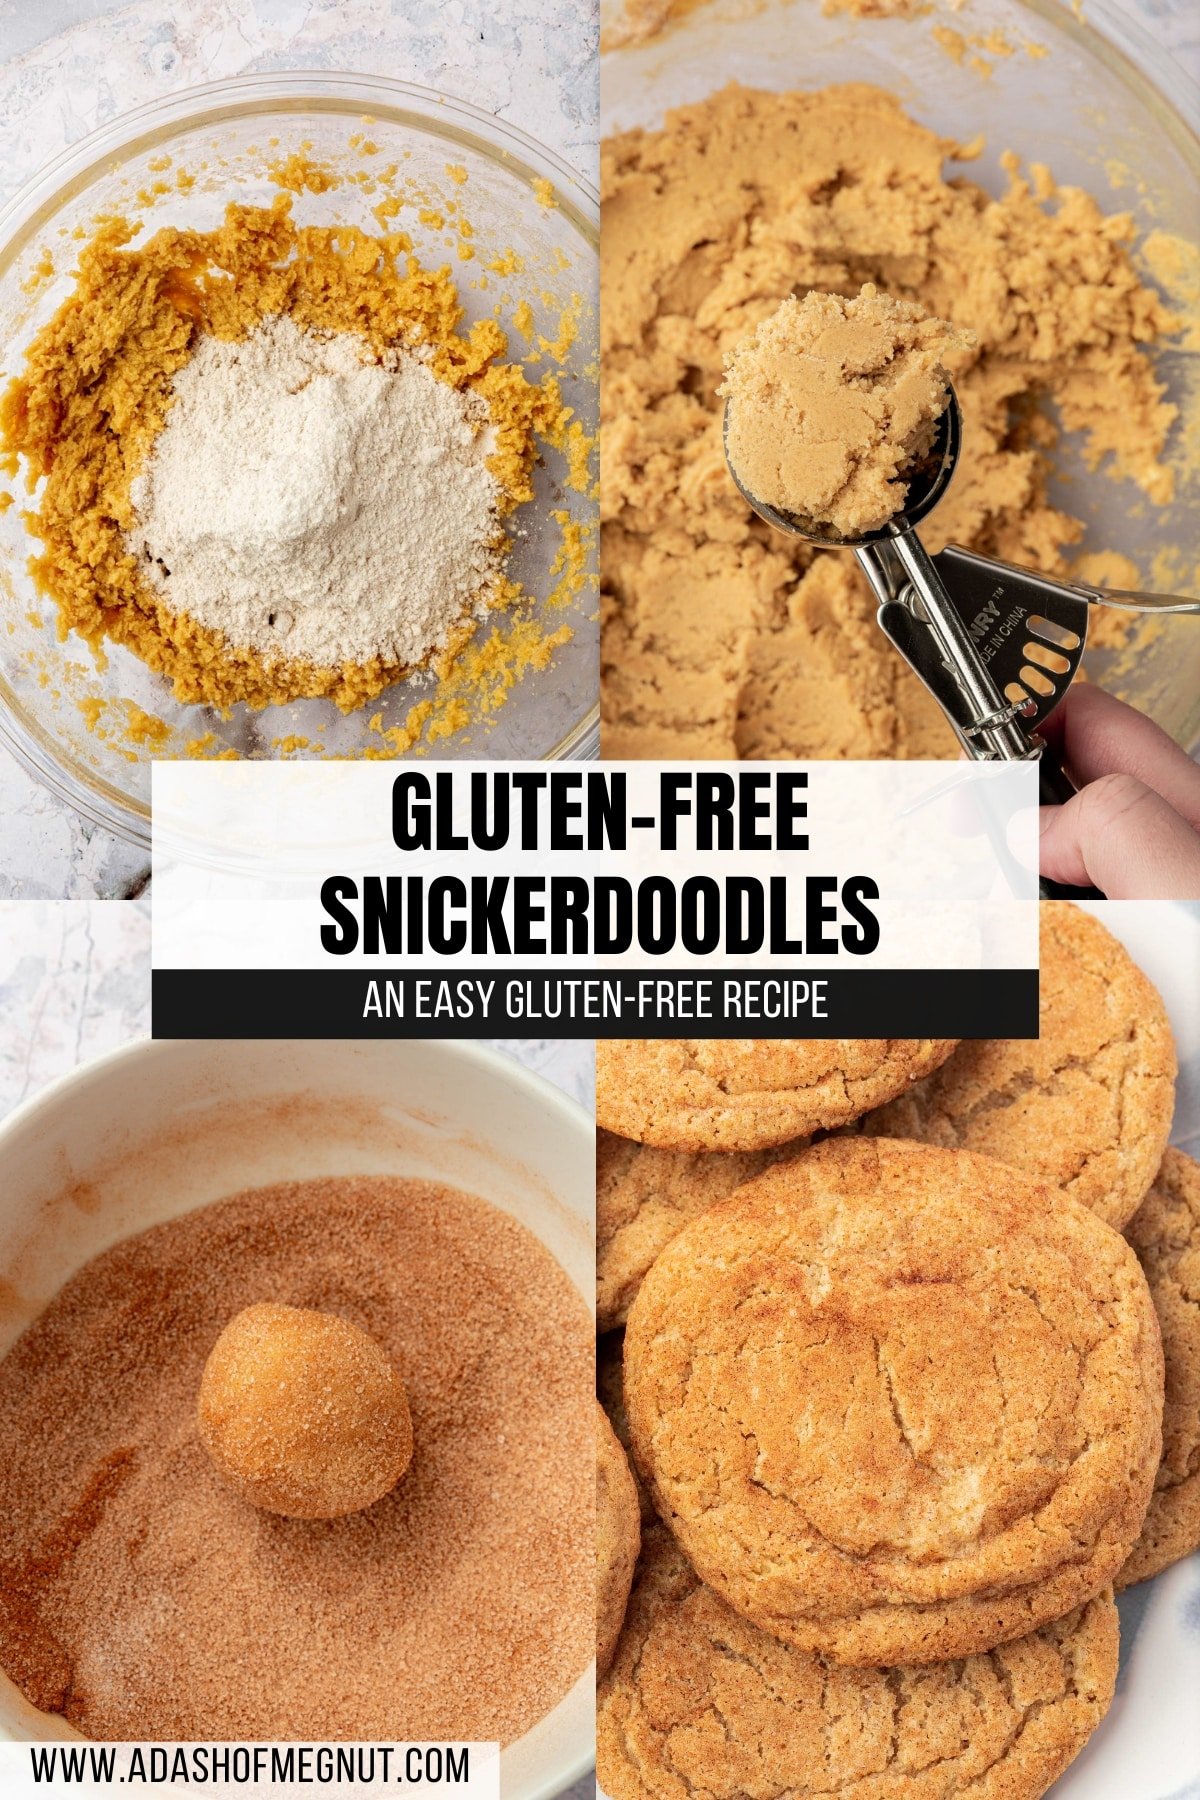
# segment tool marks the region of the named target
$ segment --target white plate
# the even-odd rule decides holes
[[[1051,1790],[1055,1800],[1200,1800],[1200,1553],[1120,1595],[1121,1655],[1116,1697],[1106,1718],[1081,1755]],[[1180,1068],[1172,1141],[1196,1156],[1200,1150],[1200,904],[1096,902],[1086,906],[1118,937],[1164,996],[1176,1039]]]

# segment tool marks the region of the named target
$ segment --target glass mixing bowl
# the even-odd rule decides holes
[[[603,135],[631,127],[657,128],[670,108],[702,99],[730,82],[776,91],[861,81],[893,90],[915,118],[948,138],[965,143],[982,134],[985,150],[966,173],[995,195],[1008,185],[1000,159],[1010,149],[1025,163],[1045,163],[1059,184],[1086,188],[1109,213],[1131,212],[1140,242],[1153,230],[1200,243],[1200,153],[1196,90],[1179,68],[1110,0],[1083,0],[1082,15],[1055,0],[989,0],[987,7],[929,13],[910,19],[856,19],[793,0],[710,0],[644,43],[615,44],[600,62]],[[1086,526],[1077,553],[1120,551],[1138,565],[1142,587],[1194,593],[1200,552],[1200,462],[1195,449],[1200,390],[1195,377],[1195,352],[1167,345],[1155,352],[1159,371],[1182,415],[1167,451],[1177,470],[1177,495],[1171,506],[1153,506],[1134,485],[1088,471],[1070,435],[1056,449],[1052,499]],[[1085,667],[1096,680],[1155,717],[1179,742],[1194,750],[1200,745],[1200,619],[1148,620],[1121,650],[1090,650]],[[933,37],[933,27],[949,25],[962,34],[1004,33],[1013,53],[981,50],[990,74],[955,59]],[[604,1],[606,37],[619,38],[624,0]]]
[[[44,169],[0,215],[0,369],[5,379],[19,370],[26,345],[72,289],[75,232],[89,232],[98,215],[122,211],[143,220],[147,234],[165,225],[212,229],[231,199],[264,206],[277,192],[267,168],[297,152],[348,174],[400,165],[394,188],[410,200],[399,221],[425,266],[452,265],[468,324],[492,315],[508,328],[524,303],[532,313],[532,333],[509,329],[509,358],[532,351],[531,380],[555,369],[566,400],[591,434],[596,426],[598,199],[590,185],[549,150],[478,108],[414,85],[372,76],[309,72],[248,76],[196,88],[139,108],[82,140]],[[34,544],[22,523],[23,481],[15,504],[0,516],[0,738],[30,770],[89,819],[134,842],[149,843],[150,761],[184,754],[343,757],[386,749],[385,733],[433,690],[416,677],[346,717],[328,701],[306,701],[256,712],[238,705],[230,715],[173,701],[168,683],[125,649],[111,645],[105,669],[78,638],[56,642],[53,605],[37,593],[25,566]],[[515,546],[507,568],[540,603],[553,591],[562,534],[557,512],[584,526],[590,561],[581,591],[565,604],[544,611],[548,631],[568,623],[574,635],[543,672],[529,671],[497,710],[435,745],[439,758],[554,758],[595,754],[597,686],[594,499],[564,485],[565,460],[549,450],[536,474],[535,498],[511,517]],[[378,234],[371,209],[382,197],[348,181],[330,192],[294,196],[293,215],[304,224],[353,223]],[[474,230],[475,259],[458,261],[454,232],[437,224],[438,208],[459,201]],[[559,320],[567,308],[577,315],[577,336],[564,349]],[[141,713],[163,722],[166,737],[147,745]],[[173,185],[180,167],[197,177],[186,193]],[[511,264],[516,250],[521,268],[488,274],[488,263]],[[560,361],[536,351],[538,334],[554,346]]]

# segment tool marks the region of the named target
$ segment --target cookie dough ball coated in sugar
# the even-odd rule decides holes
[[[209,1355],[201,1381],[198,1410],[199,1434],[220,1474],[242,1497],[267,1510],[293,1517],[328,1518],[355,1512],[376,1502],[394,1486],[410,1464],[413,1442],[408,1402],[400,1375],[373,1337],[335,1314],[277,1304],[257,1304],[242,1311],[225,1327]]]

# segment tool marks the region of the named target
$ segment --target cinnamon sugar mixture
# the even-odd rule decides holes
[[[83,1267],[0,1363],[0,1518],[0,1663],[36,1707],[62,1714],[85,1735],[109,1739],[514,1739],[548,1713],[586,1666],[592,1653],[592,1343],[587,1309],[559,1265],[522,1225],[482,1201],[436,1185],[392,1178],[347,1178],[288,1184],[242,1194],[130,1238]],[[410,1401],[416,1452],[405,1478],[376,1506],[343,1518],[305,1521],[260,1511],[223,1486],[198,1438],[194,1415],[202,1365],[223,1325],[245,1305],[266,1300],[335,1312],[372,1334],[401,1371]]]

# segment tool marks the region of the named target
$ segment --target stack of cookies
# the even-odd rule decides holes
[[[1113,1693],[1119,1640],[1113,1588],[1147,1577],[1200,1544],[1200,1169],[1167,1144],[1173,1109],[1175,1054],[1161,999],[1120,946],[1089,914],[1058,904],[1043,906],[1041,1038],[1037,1041],[691,1041],[601,1044],[597,1084],[600,1395],[606,1414],[598,1475],[598,1779],[613,1800],[845,1795],[857,1800],[1020,1800],[1045,1793],[1101,1721]]]

